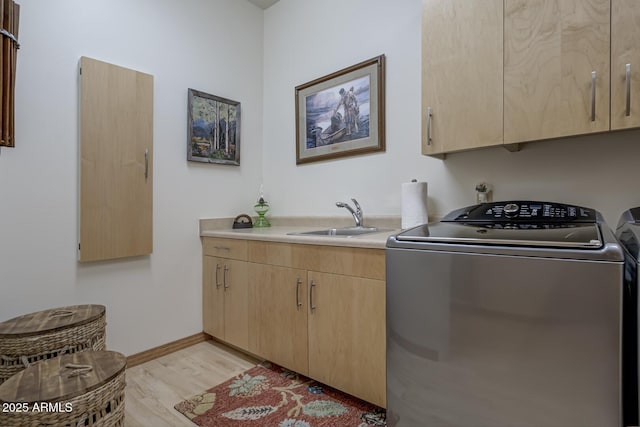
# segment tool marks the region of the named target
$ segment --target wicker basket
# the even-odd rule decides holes
[[[63,355],[90,350],[105,350],[105,307],[101,305],[78,305],[47,310],[18,317],[0,323],[0,384],[35,362]]]
[[[88,351],[54,358],[29,367],[15,375],[0,386],[0,403],[4,409],[0,414],[0,425],[4,427],[33,426],[88,426],[97,427],[124,426],[125,384],[126,359],[124,355],[111,351]]]

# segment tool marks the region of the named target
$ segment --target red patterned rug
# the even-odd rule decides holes
[[[174,408],[201,427],[261,427],[265,426],[284,427],[353,427],[386,426],[385,410],[273,364],[266,363],[252,368],[221,384],[176,405]]]

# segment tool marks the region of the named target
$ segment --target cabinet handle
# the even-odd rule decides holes
[[[431,125],[432,109],[431,107],[427,107],[427,133],[426,137],[427,141],[427,145],[430,146],[432,141],[431,134]]]
[[[215,280],[216,288],[219,288],[220,286],[220,284],[218,278],[218,272],[220,269],[220,265],[218,264],[216,264],[215,276]]]
[[[147,149],[145,149],[145,180],[149,179],[148,178],[148,174],[149,158],[149,150]]]
[[[228,266],[226,265],[225,264],[223,271],[223,279],[224,289],[228,288],[229,287],[227,277],[227,273],[229,270]]]
[[[310,283],[309,300],[310,298],[310,308],[311,310],[315,310],[317,308],[314,306],[313,299],[313,290],[315,287],[316,286],[314,280],[311,280]]]
[[[625,65],[625,76],[626,82],[625,80],[626,92],[626,101],[625,116],[630,116],[630,112],[631,104],[630,100],[631,94],[631,65],[630,63]]]
[[[594,122],[596,113],[595,111],[596,107],[596,71],[592,71],[591,76],[591,121]]]
[[[300,278],[297,278],[296,285],[296,306],[298,310],[302,305],[299,298],[299,291],[302,281]]]

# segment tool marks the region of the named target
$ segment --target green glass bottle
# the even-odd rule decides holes
[[[267,219],[266,220],[265,215],[269,210],[269,204],[265,201],[263,197],[260,197],[258,201],[254,206],[255,212],[259,215],[253,226],[254,228],[263,227],[270,227],[271,225]]]

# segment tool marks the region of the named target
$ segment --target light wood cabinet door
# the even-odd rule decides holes
[[[505,0],[504,23],[504,143],[513,143],[605,131],[609,129],[610,37],[610,0]]]
[[[224,339],[224,289],[221,277],[222,269],[224,265],[224,259],[207,256],[203,256],[203,331],[219,339]]]
[[[249,306],[247,272],[246,262],[217,257],[203,256],[203,328],[204,332],[240,348],[247,349],[249,340]]]
[[[308,346],[307,323],[308,296],[307,291],[306,271],[292,268],[253,263],[248,263],[248,279],[250,290],[250,328],[252,332],[250,337],[249,348],[251,352],[301,374],[308,375]]]
[[[616,130],[636,127],[640,127],[640,2],[636,0],[611,0],[611,129]]]
[[[309,376],[358,397],[383,407],[386,405],[386,351],[385,328],[385,282],[381,280],[359,278],[328,273],[308,272],[310,287],[309,328]]]
[[[248,281],[247,262],[228,259],[223,259],[224,262],[221,273],[222,279],[222,287],[224,295],[224,337],[225,341],[242,349],[247,349],[249,341],[249,304]]]
[[[151,254],[153,247],[153,160],[153,76],[82,56],[81,61],[80,88],[80,227],[79,261],[93,261]]]
[[[423,0],[422,49],[422,154],[430,155],[482,147],[499,145],[503,144],[503,0]]]

